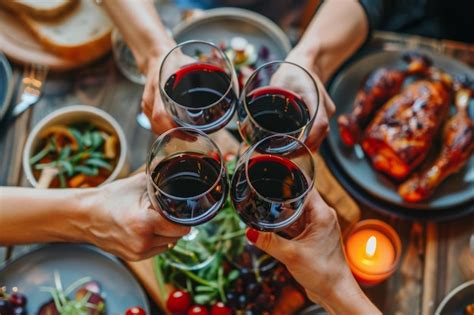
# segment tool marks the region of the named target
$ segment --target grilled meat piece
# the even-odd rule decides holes
[[[404,55],[404,59],[408,64],[407,68],[403,70],[380,68],[371,73],[360,89],[356,96],[352,113],[340,115],[338,119],[339,130],[343,143],[348,146],[352,146],[359,141],[362,131],[370,120],[377,109],[392,97],[400,92],[401,87],[406,77],[410,75],[428,73],[432,62],[425,56],[414,53],[408,53]]]
[[[399,188],[399,194],[405,200],[411,202],[418,202],[426,199],[432,194],[435,189],[445,178],[461,169],[469,160],[474,151],[474,124],[468,113],[468,105],[470,100],[473,96],[473,90],[474,86],[470,89],[468,81],[460,81],[455,86],[456,94],[455,96],[456,114],[449,119],[444,128],[442,149],[436,161],[428,168],[422,172],[414,175],[405,182]]]
[[[365,132],[362,147],[371,160],[374,168],[397,180],[402,180],[425,159],[433,141],[448,114],[451,96],[452,85],[449,76],[436,73],[439,80],[422,80],[416,81],[404,88],[402,92],[388,101],[377,113]]]

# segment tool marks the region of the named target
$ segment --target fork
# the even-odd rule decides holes
[[[42,90],[48,71],[49,70],[47,66],[41,65],[31,64],[33,65],[26,65],[24,69],[24,75],[22,80],[22,84],[20,88],[21,98],[20,96],[20,101],[13,109],[12,113],[12,117],[17,117],[33,105],[38,102],[41,95]]]

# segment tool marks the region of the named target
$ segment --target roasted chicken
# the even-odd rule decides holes
[[[431,65],[431,61],[422,55],[414,53],[408,53],[404,55],[404,59],[408,64],[405,70],[400,70],[385,68],[380,68],[371,73],[358,92],[354,103],[353,112],[339,116],[338,121],[339,129],[342,141],[348,146],[352,146],[359,141],[362,131],[373,116],[376,110],[384,104],[392,97],[400,92],[401,87],[406,77],[414,74],[425,75],[429,70]]]
[[[432,80],[424,79],[413,82],[403,89],[400,94],[393,97],[378,111],[366,130],[362,142],[362,147],[372,162],[374,168],[397,180],[403,180],[418,166],[424,161],[433,142],[442,124],[447,117],[449,110],[452,87],[451,77],[433,70]]]
[[[405,182],[399,188],[399,194],[405,200],[411,202],[417,202],[427,199],[433,192],[436,187],[448,176],[458,171],[468,162],[471,155],[474,151],[474,125],[469,116],[468,109],[468,105],[473,96],[474,85],[467,80],[459,80],[455,85],[455,98],[456,112],[445,125],[443,133],[443,142],[441,151],[437,159],[430,166],[420,173],[414,175]]]

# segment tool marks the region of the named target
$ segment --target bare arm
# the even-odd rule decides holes
[[[342,315],[377,315],[382,314],[363,293],[353,276],[346,262],[343,250],[340,229],[335,211],[328,206],[315,189],[309,196],[299,223],[304,223],[304,231],[294,239],[286,239],[275,233],[269,233],[247,230],[247,238],[258,247],[284,264],[297,282],[305,289],[308,296],[312,301],[319,304],[325,308],[329,314]]]
[[[0,233],[0,244],[6,245],[32,243],[68,241],[72,242],[80,240],[81,230],[83,229],[82,224],[85,220],[87,214],[80,208],[80,200],[86,197],[90,190],[76,190],[58,189],[53,192],[45,189],[38,189],[11,187],[0,187],[0,220],[2,233]]]
[[[144,73],[148,73],[150,59],[162,56],[175,46],[175,42],[168,34],[157,13],[152,0],[104,0],[103,6],[117,27],[132,51],[140,68]]]
[[[291,53],[307,60],[309,64],[313,65],[313,70],[320,78],[323,82],[327,81],[330,77],[341,65],[348,58],[361,46],[367,37],[369,29],[368,21],[361,4],[355,0],[329,0],[324,2],[298,44]]]
[[[91,243],[125,259],[136,260],[147,258],[165,251],[170,243],[174,243],[182,236],[189,232],[189,228],[172,224],[153,210],[146,194],[146,181],[145,174],[140,174],[129,178],[116,181],[98,188],[78,189],[43,189],[8,187],[0,187],[0,245],[7,245],[52,242],[84,242]]]

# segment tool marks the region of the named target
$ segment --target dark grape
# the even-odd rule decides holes
[[[249,269],[247,268],[242,268],[240,271],[240,276],[246,284],[247,283],[251,283],[256,281],[255,273]]]
[[[11,294],[9,301],[14,305],[17,306],[25,306],[27,303],[27,299],[25,295],[17,292]]]
[[[243,294],[238,297],[238,309],[245,309],[248,299],[247,301],[247,296]]]
[[[237,305],[237,295],[233,292],[228,292],[226,295],[227,301],[227,305],[232,308],[235,308]]]
[[[27,315],[27,311],[24,307],[20,306],[19,307],[15,307],[14,309],[14,313],[12,314],[17,315]]]
[[[12,305],[9,301],[1,299],[0,300],[0,314],[3,315],[13,315],[14,310]]]
[[[238,278],[235,283],[236,292],[239,293],[243,293],[244,291],[244,282],[242,278]]]
[[[262,288],[261,284],[255,282],[251,282],[253,283],[248,284],[246,290],[246,292],[247,296],[255,298],[254,297],[256,296],[261,292]]]

